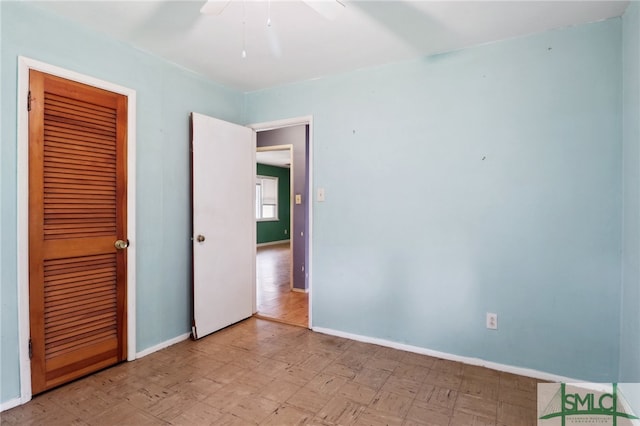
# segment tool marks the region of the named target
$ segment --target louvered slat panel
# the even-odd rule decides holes
[[[66,143],[66,141],[60,142],[51,137],[48,141],[48,148],[50,153],[55,154],[62,154],[69,158],[75,158],[80,159],[89,158],[98,160],[103,159],[111,160],[111,159],[115,158],[115,153],[107,152],[106,151],[102,152],[84,145],[79,145]]]
[[[92,156],[91,153],[87,152],[78,151],[74,153],[70,150],[64,151],[54,146],[47,144],[48,156],[46,160],[49,164],[45,166],[55,167],[57,162],[75,166],[74,169],[100,171],[104,172],[106,170],[110,172],[115,170],[114,158]]]
[[[104,204],[93,205],[81,204],[66,203],[62,204],[48,204],[45,209],[45,214],[49,213],[53,214],[60,213],[90,213],[107,212],[111,213],[111,209],[109,205],[105,206]]]
[[[115,304],[114,299],[111,294],[105,293],[99,297],[87,298],[75,298],[71,297],[64,301],[64,306],[63,308],[59,306],[57,310],[52,310],[48,316],[45,313],[45,317],[53,321],[57,318],[62,316],[66,317],[79,311],[83,311],[91,307],[100,307],[100,309],[106,308],[112,304]]]
[[[84,102],[82,100],[69,98],[61,95],[49,92],[47,95],[47,101],[50,103],[57,103],[61,104],[66,105],[71,109],[75,107],[75,109],[87,110],[91,111],[96,114],[109,115],[113,115],[113,110],[109,108],[102,106],[90,103]]]
[[[45,357],[47,360],[51,358],[59,357],[65,354],[75,351],[77,348],[82,346],[87,347],[111,340],[115,338],[115,334],[110,331],[106,331],[98,334],[94,332],[81,335],[74,338],[73,341],[63,343],[58,346],[48,354]]]
[[[110,280],[104,279],[106,280],[95,280],[88,282],[84,282],[80,284],[74,282],[66,285],[62,285],[57,289],[48,293],[47,296],[50,300],[65,300],[78,298],[79,300],[80,293],[95,295],[99,295],[105,292],[105,288]],[[110,279],[116,278],[114,276]]]
[[[83,346],[91,345],[106,339],[111,339],[117,335],[116,284],[116,253],[67,259],[45,260],[44,269],[44,303],[45,355],[47,359],[65,353],[82,349]]]
[[[66,328],[55,331],[50,330],[48,334],[49,341],[51,344],[59,347],[68,343],[72,343],[79,336],[83,336],[89,333],[95,332],[99,333],[108,332],[115,327],[115,320],[110,319],[99,321],[93,321],[90,323],[85,323],[81,325],[77,325],[73,327],[74,331],[74,335],[69,335]]]
[[[99,145],[102,140],[111,140],[111,132],[107,131],[105,135],[103,132],[94,132],[86,133],[86,129],[71,125],[70,123],[64,123],[54,120],[49,117],[48,128],[44,130],[44,135],[53,138],[62,138],[66,140],[91,143]],[[110,148],[102,148],[108,150]]]
[[[76,213],[56,214],[51,214],[52,218],[52,222],[56,219],[68,219],[69,223],[74,222],[72,221],[82,219],[85,220],[89,220],[93,219],[93,223],[102,220],[106,220],[111,219],[114,217],[102,213],[98,214],[92,214],[85,212],[80,213]],[[87,228],[85,226],[83,229]]]
[[[99,194],[115,196],[115,191],[113,187],[109,185],[101,185],[103,186],[94,185],[88,188],[79,181],[77,182],[72,180],[56,179],[52,179],[48,186],[48,190],[52,193],[62,193],[93,194]]]
[[[77,233],[77,231],[71,231],[64,229],[58,229],[52,226],[52,229],[49,230],[49,232],[52,237],[55,235],[60,235],[70,237],[77,237],[79,238],[83,236],[101,236],[110,235],[112,229],[108,227],[86,227],[86,232],[83,234]]]
[[[52,164],[47,164],[48,170],[45,171],[44,175],[45,179],[51,179],[56,183],[77,183],[85,185],[103,185],[109,187],[113,186],[114,179],[107,175],[103,175],[89,171],[75,170],[66,169],[60,166],[56,163]]]
[[[84,169],[74,169],[71,167],[62,167],[58,163],[50,164],[45,164],[45,174],[44,172],[45,182],[48,177],[55,178],[78,179],[87,181],[106,182],[115,182],[114,177],[107,174]]]
[[[81,118],[83,125],[96,125],[102,127],[110,127],[115,125],[115,115],[111,116],[98,116],[79,107],[75,110],[71,110],[62,105],[50,102],[47,102],[47,111],[46,116],[51,117],[55,117],[59,119],[71,120],[69,121],[73,122]]]
[[[111,255],[97,255],[93,256],[89,259],[82,260],[80,259],[74,259],[74,263],[70,264],[64,259],[55,259],[49,260],[47,271],[45,276],[56,274],[62,274],[90,270],[94,269],[95,262],[101,261],[104,264],[111,260]]]
[[[66,286],[61,286],[58,290],[52,291],[47,296],[52,300],[61,300],[76,296],[79,293],[97,295],[104,292],[104,285],[105,281],[93,280],[94,281],[85,282],[80,285],[75,285],[78,283],[71,283]]]
[[[107,127],[88,123],[80,123],[77,121],[53,116],[45,114],[44,121],[45,119],[45,125],[58,128],[62,131],[67,131],[73,133],[90,133],[94,137],[101,137],[108,140],[115,137],[115,126],[113,131]]]
[[[100,315],[96,315],[89,317],[72,317],[58,320],[56,324],[49,327],[50,332],[55,332],[69,328],[74,327],[81,327],[85,324],[89,324],[96,321],[111,320],[112,318],[112,314],[108,312]]]
[[[64,308],[58,309],[49,313],[49,315],[45,315],[45,317],[51,324],[55,324],[57,318],[69,318],[81,312],[87,313],[90,308],[97,308],[91,310],[96,310],[109,309],[109,308],[113,302],[112,293],[106,292],[91,298],[70,297],[64,301]],[[74,334],[72,330],[70,334]],[[55,301],[59,303],[63,302]]]
[[[105,170],[111,172],[115,172],[115,164],[112,164],[112,161],[101,161],[94,158],[93,159],[87,158],[79,158],[76,156],[72,156],[62,153],[54,152],[50,152],[44,167],[57,167],[61,163],[69,169],[93,171],[96,172],[96,171],[104,173]]]
[[[116,114],[114,110],[47,92],[45,96],[44,135],[45,160],[44,165],[44,239],[57,239],[114,235],[116,231],[116,138]]]
[[[90,151],[92,152],[109,155],[115,155],[115,151],[110,146],[103,146],[104,142],[109,142],[110,137],[103,137],[94,133],[88,135],[80,132],[66,131],[57,131],[51,126],[49,130],[45,130],[44,134],[47,140],[51,142],[51,146],[62,143],[74,148],[79,147],[85,147],[92,150]]]
[[[50,97],[47,101],[47,105],[49,109],[48,113],[57,112],[65,116],[72,114],[94,120],[109,122],[115,121],[116,117],[113,114],[111,110],[106,109],[103,112],[87,109],[86,104],[73,105],[65,102],[63,98],[58,98],[61,100],[56,100]]]
[[[103,268],[97,269],[99,268],[58,275],[49,274],[45,274],[45,276],[52,287],[45,289],[45,294],[63,289],[72,286],[80,286],[84,283],[99,281],[106,279],[112,279],[116,277],[112,267]]]
[[[95,201],[96,202],[101,202],[104,200],[109,200],[112,195],[106,194],[85,194],[79,193],[72,191],[59,191],[57,190],[52,192],[51,199],[54,200],[66,200],[69,202],[78,202],[82,203],[86,202],[90,203]]]
[[[45,161],[44,166],[45,188],[45,238],[71,238],[79,236],[113,235],[115,231],[115,152],[115,112],[105,108],[47,93],[45,97]],[[100,268],[85,261],[81,262],[67,263],[62,270],[52,265],[55,275],[45,270],[45,281],[50,285],[45,288],[45,305],[49,302],[53,307],[45,312],[47,341],[46,358],[56,356],[69,351],[80,349],[77,345],[96,343],[96,336],[111,338],[116,334],[115,301],[115,258],[107,268]],[[90,330],[77,326],[85,319],[105,310],[115,311],[100,314],[102,320]],[[107,330],[100,329],[107,315]],[[95,198],[96,194],[100,196],[99,202],[91,202]],[[104,257],[98,258],[96,262],[105,262]],[[61,201],[60,193],[68,194]]]
[[[127,100],[125,96],[30,69],[29,84],[31,107],[29,114],[29,214],[30,329],[33,351],[31,362],[32,391],[36,394],[121,361],[126,358],[126,251],[115,249],[113,242],[127,236],[126,210],[127,180],[126,156]]]
[[[112,315],[113,306],[109,303],[96,303],[94,304],[87,305],[81,309],[64,313],[59,313],[56,315],[50,315],[48,318],[51,324],[55,323],[59,325],[68,322],[89,317],[106,314]]]
[[[85,339],[91,336],[91,340],[95,345],[95,334],[102,335],[103,338],[111,336],[111,330],[115,325],[111,322],[102,322],[100,323],[96,323],[88,324],[83,328],[76,327],[75,331],[82,331],[78,334],[73,336],[68,336],[62,332],[58,333],[51,333],[49,336],[51,343],[56,345],[57,350],[52,353],[63,353],[73,347],[75,342],[79,339]]]

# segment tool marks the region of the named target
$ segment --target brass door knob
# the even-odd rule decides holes
[[[115,245],[115,248],[119,250],[122,250],[128,247],[129,245],[129,241],[127,240],[117,240],[114,245]]]
[[[198,235],[197,237],[197,241],[199,242],[203,242],[205,241],[205,237],[202,235]]]

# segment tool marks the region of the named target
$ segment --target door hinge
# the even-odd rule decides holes
[[[27,105],[27,110],[30,111],[31,111],[31,91],[28,92]]]
[[[33,354],[32,341],[31,337],[28,342],[28,353],[29,359],[31,359]]]
[[[192,327],[191,336],[192,340],[196,340],[198,339],[196,323],[194,318],[192,321]]]

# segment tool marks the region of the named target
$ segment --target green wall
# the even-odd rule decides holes
[[[265,221],[257,222],[257,243],[259,244],[277,241],[289,240],[290,236],[290,169],[262,164],[257,164],[257,175],[278,177],[278,221]]]

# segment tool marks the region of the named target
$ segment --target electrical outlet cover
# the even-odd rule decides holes
[[[493,313],[487,312],[486,317],[486,328],[488,329],[497,330],[498,326],[498,318],[496,313]]]

